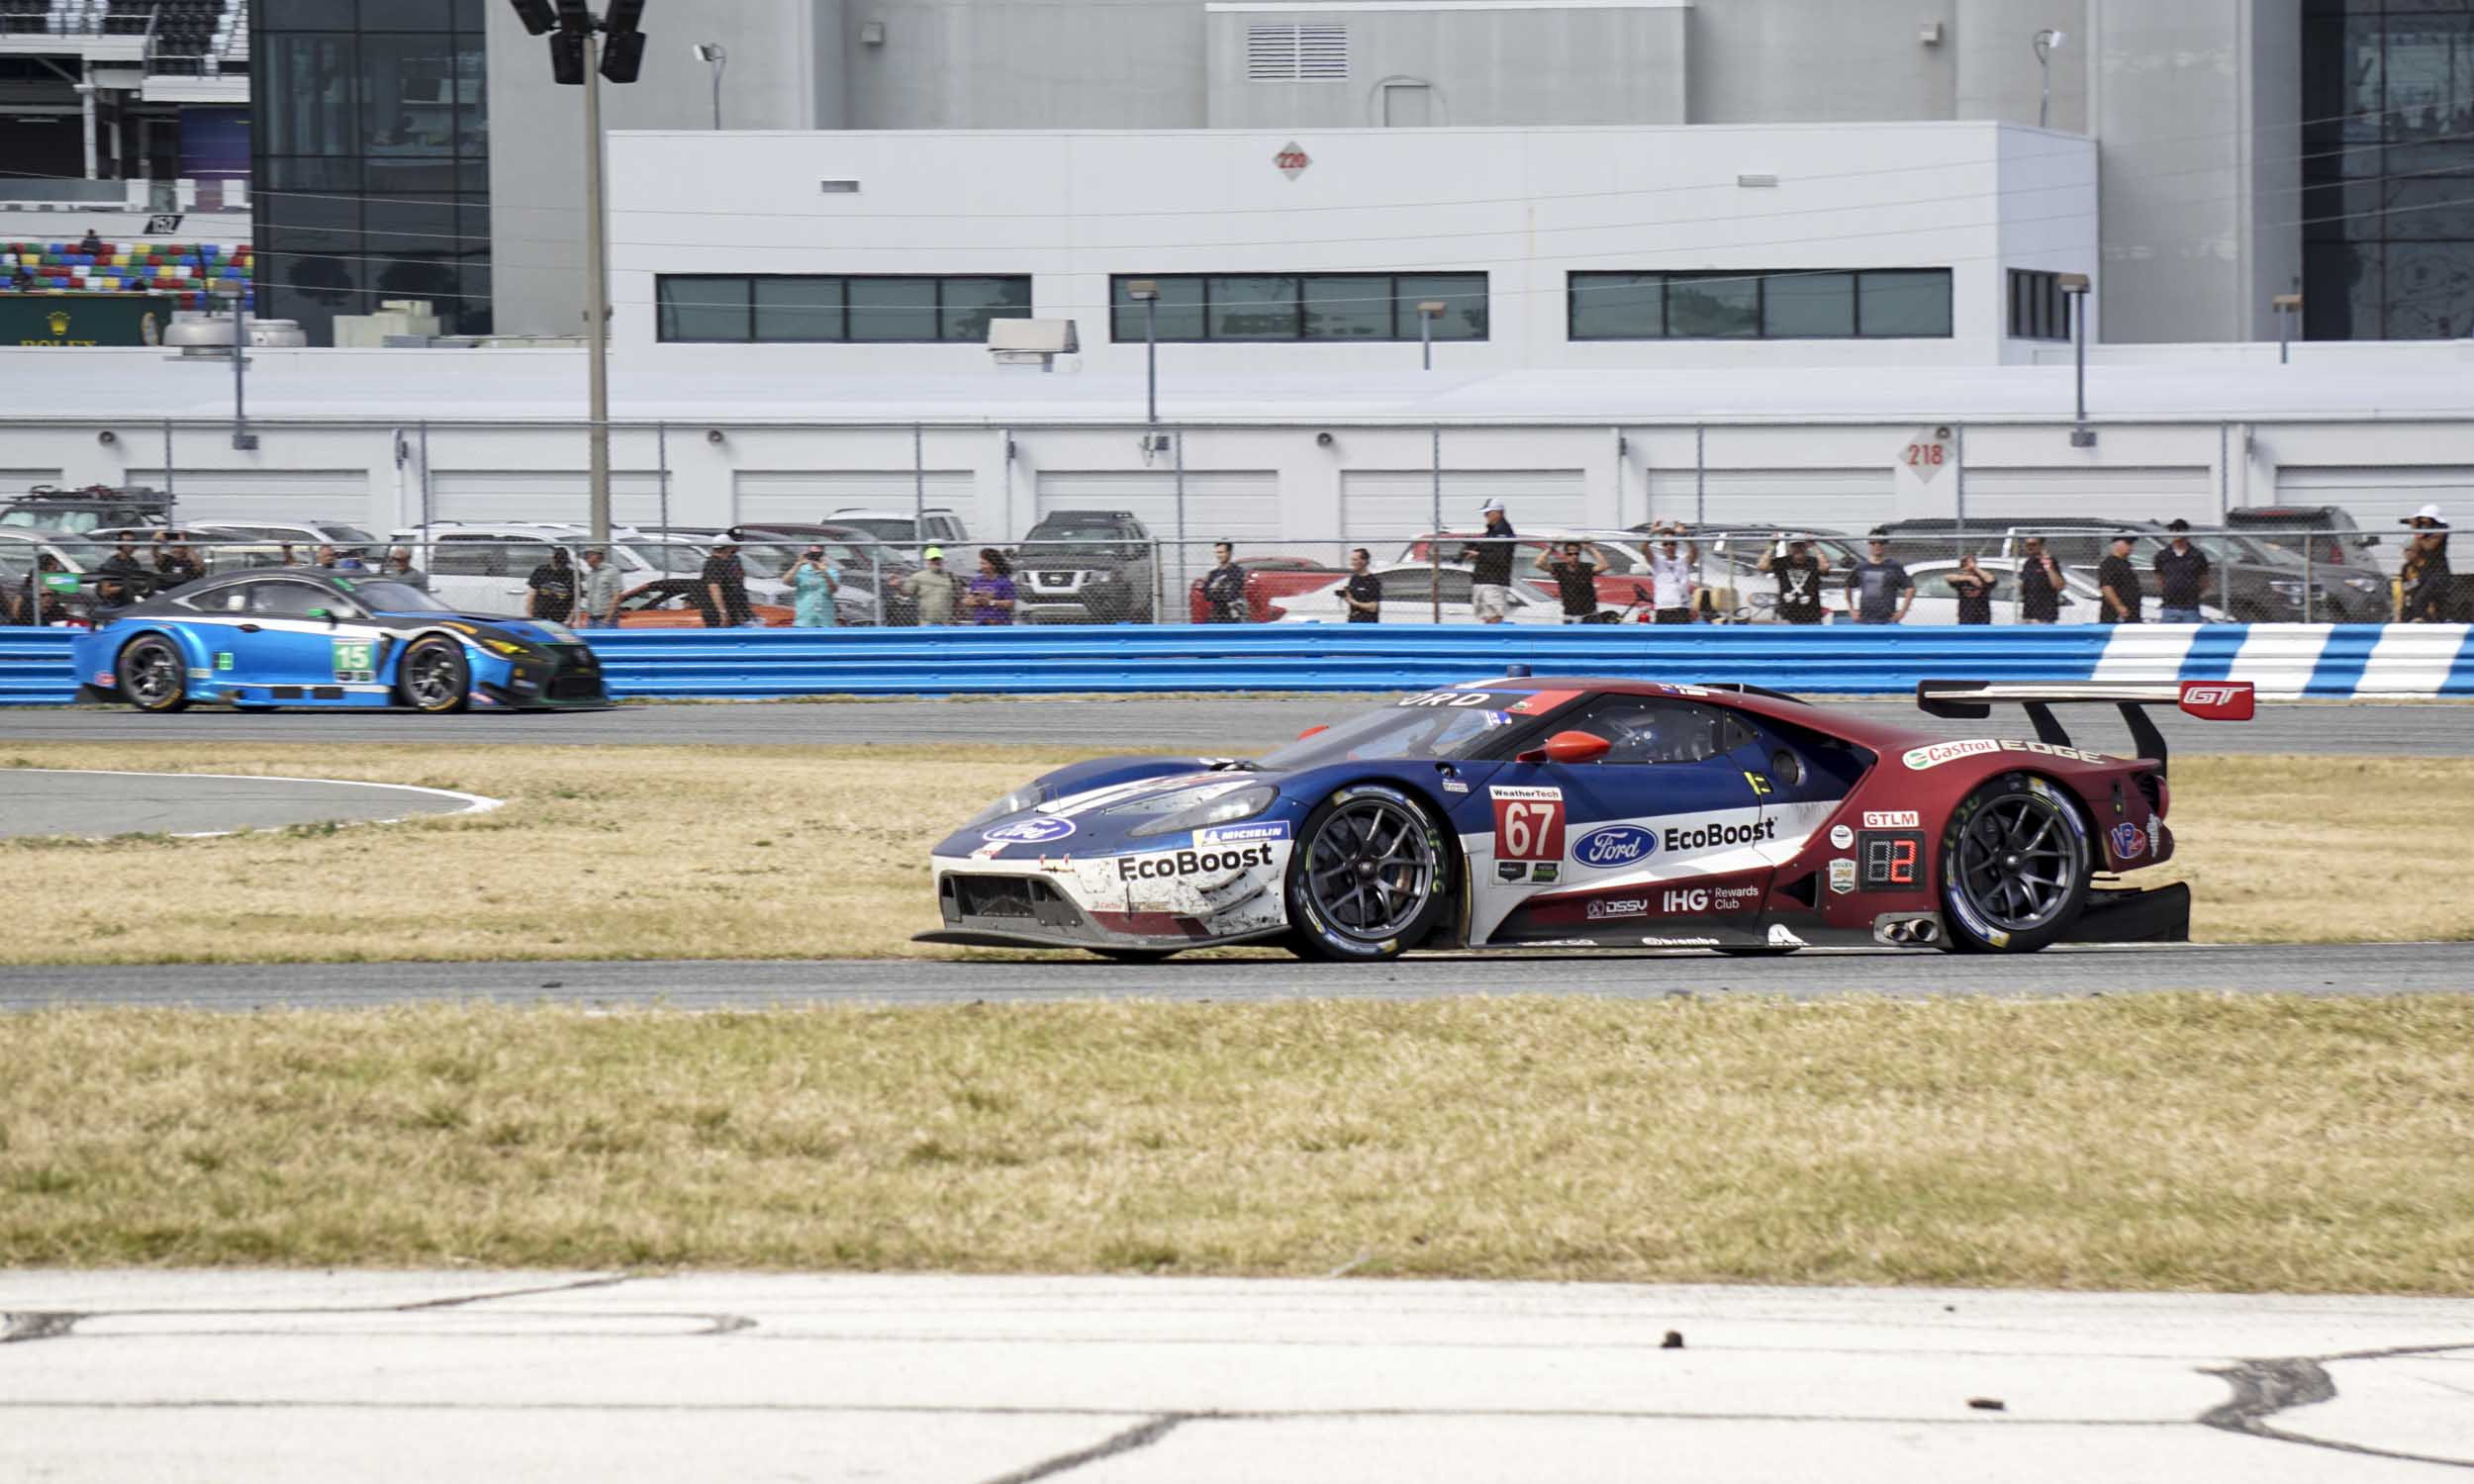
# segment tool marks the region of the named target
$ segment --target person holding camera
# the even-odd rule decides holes
[[[1782,531],[1774,534],[1772,545],[1763,552],[1758,565],[1760,572],[1773,575],[1778,587],[1774,610],[1781,622],[1812,626],[1824,622],[1822,584],[1831,566],[1826,554],[1817,553],[1807,537],[1788,538]]]
[[[804,628],[836,626],[835,590],[839,575],[821,545],[809,545],[787,574],[794,590],[794,626]]]
[[[1564,624],[1585,623],[1593,620],[1599,607],[1595,584],[1598,568],[1579,541],[1568,541],[1540,553],[1536,566],[1555,581],[1561,602]]]

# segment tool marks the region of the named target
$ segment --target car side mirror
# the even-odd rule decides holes
[[[1517,761],[1524,763],[1551,763],[1567,765],[1577,765],[1597,762],[1611,750],[1611,743],[1605,738],[1579,730],[1568,730],[1551,736],[1544,747],[1519,754]]]

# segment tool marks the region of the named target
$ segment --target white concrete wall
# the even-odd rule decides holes
[[[1879,124],[1835,126],[1037,134],[623,134],[613,139],[615,344],[653,352],[669,367],[778,365],[785,376],[829,370],[971,371],[986,355],[972,345],[655,345],[654,277],[665,272],[1031,274],[1037,315],[1077,321],[1087,370],[1138,374],[1144,347],[1111,342],[1106,307],[1110,274],[1484,270],[1490,276],[1490,338],[1439,345],[1437,362],[1459,369],[1709,365],[1992,364],[2006,355],[2004,271],[2014,246],[2034,266],[2096,272],[2094,148],[2083,139],[1988,124]],[[1944,266],[1953,271],[1954,335],[1942,340],[1569,341],[1565,277],[1584,269],[1775,269]],[[1161,348],[1164,376],[1414,366],[1414,343],[1177,343]],[[1293,139],[1312,161],[1293,181],[1275,168],[1273,156]],[[858,179],[857,194],[821,196],[817,180]],[[1775,176],[1775,188],[1742,188],[1740,175]]]

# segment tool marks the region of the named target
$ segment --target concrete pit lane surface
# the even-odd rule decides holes
[[[497,807],[499,800],[442,789],[342,781],[245,776],[0,769],[0,837],[103,838],[136,834],[202,836],[319,824],[391,822],[413,816],[478,812]]]
[[[921,1005],[1088,998],[1242,1002],[1307,999],[1422,1000],[1484,994],[1589,995],[1632,998],[1760,996],[1827,998],[1851,994],[2041,997],[2185,990],[2318,995],[2463,992],[2474,988],[2474,943],[2057,948],[2032,956],[1957,956],[1926,952],[1812,950],[1784,958],[1740,961],[1692,951],[1616,954],[1417,956],[1389,965],[1315,964],[1276,954],[1246,959],[1186,958],[1149,966],[1112,965],[1075,952],[1026,960],[696,961],[0,967],[0,1011],[102,1006],[178,1006],[222,1010],[351,1008],[472,1000],[635,1009],[727,1010],[841,1004]]]
[[[2255,1484],[2464,1478],[2474,1463],[2474,1301],[2446,1299],[1730,1288],[1556,1284],[733,1274],[30,1271],[0,1275],[0,1473],[63,1482],[245,1478],[264,1484],[474,1478],[903,1480],[907,1484],[1178,1484],[1403,1480],[1442,1484],[1686,1478],[1705,1484],[1826,1477],[1838,1484],[1909,1484],[1916,1479],[2240,1479]]]

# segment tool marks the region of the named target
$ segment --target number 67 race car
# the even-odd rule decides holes
[[[404,707],[430,713],[467,709],[582,709],[608,706],[602,672],[591,650],[560,623],[457,613],[417,588],[379,577],[318,569],[280,569],[198,580],[98,616],[95,628],[72,642],[81,699],[121,699],[144,711],[175,712],[196,701],[224,701],[244,709],[283,707]]]
[[[2166,702],[2204,720],[2248,720],[2255,702],[2248,684],[2117,685],[1922,682],[1918,704],[1932,715],[1980,719],[1997,703],[2024,705],[2037,737],[1949,739],[1831,710],[1754,687],[1512,676],[1400,698],[1254,760],[1114,758],[1060,769],[992,804],[933,851],[940,927],[919,942],[1076,949],[1140,962],[1202,946],[1272,941],[1320,960],[1384,961],[1413,949],[1702,948],[1747,956],[1855,944],[2025,954],[2058,942],[2166,942],[2188,938],[2188,887],[2129,888],[2118,878],[2171,858],[2166,745],[2143,707]],[[2051,708],[2084,701],[2118,704],[2141,756],[2121,759],[2075,748]]]

